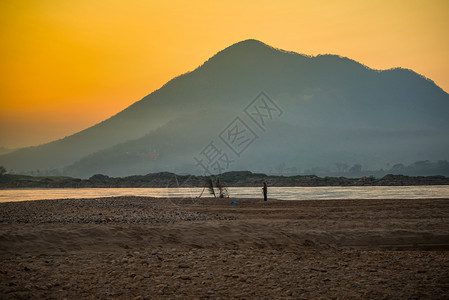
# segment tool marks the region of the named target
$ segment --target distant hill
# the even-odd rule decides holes
[[[109,119],[79,133],[45,145],[21,149],[0,156],[0,164],[17,172],[54,169],[65,175],[87,177],[99,173],[117,176],[163,171],[200,174],[202,170],[195,158],[199,159],[210,142],[229,157],[224,171],[244,169],[272,174],[288,169],[288,173],[333,172],[345,172],[355,165],[365,169],[389,168],[398,162],[405,165],[424,160],[436,161],[449,159],[449,95],[428,79],[410,70],[396,69],[381,71],[371,69],[352,60],[334,55],[306,56],[273,48],[256,40],[247,40],[233,45],[219,52],[195,70],[173,79],[161,88]],[[242,151],[233,151],[222,139],[241,120],[251,134],[239,140],[240,144],[248,138],[257,137]],[[262,98],[276,110],[268,111],[261,107]],[[271,113],[271,117],[260,117]]]

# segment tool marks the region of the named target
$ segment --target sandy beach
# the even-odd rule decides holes
[[[30,201],[0,204],[0,299],[170,299],[175,298],[225,299],[229,298],[246,299],[280,298],[287,299],[449,299],[449,199],[385,200],[262,201],[258,199],[163,199],[140,197],[117,197],[111,198]]]

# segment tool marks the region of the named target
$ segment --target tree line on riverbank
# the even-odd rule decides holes
[[[179,175],[168,172],[160,172],[143,175],[138,175],[123,177],[110,177],[105,175],[99,174],[94,175],[87,179],[82,179],[63,176],[35,176],[8,174],[2,174],[0,177],[0,188],[4,189],[19,188],[95,188],[148,187],[160,188],[171,187],[203,187],[209,176]],[[212,175],[213,179],[219,177],[222,184],[228,187],[260,187],[265,179],[270,186],[286,187],[343,186],[403,186],[426,185],[449,185],[449,177],[442,176],[438,175],[434,176],[415,176],[393,175],[391,174],[378,178],[372,176],[355,178],[337,177],[320,177],[313,175],[279,176],[269,175],[247,171],[234,171],[216,175]]]

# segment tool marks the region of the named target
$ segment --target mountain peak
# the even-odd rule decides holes
[[[226,48],[239,47],[268,47],[272,48],[270,46],[258,40],[254,39],[246,39],[248,40],[243,40],[232,45]]]
[[[269,50],[269,51],[273,51],[273,50],[277,51],[278,50],[258,40],[254,39],[248,39],[236,43],[228,47],[217,53],[217,54],[226,53],[257,53]]]
[[[258,40],[254,39],[248,39],[236,43],[220,51],[213,56],[207,61],[203,64],[205,65],[211,62],[214,62],[218,64],[220,68],[227,65],[231,64],[231,65],[235,64],[239,65],[246,62],[251,61],[259,61],[273,54],[280,53],[280,50],[272,47]]]

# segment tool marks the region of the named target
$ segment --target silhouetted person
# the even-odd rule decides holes
[[[267,201],[267,184],[265,180],[263,183],[263,187],[264,201]]]

